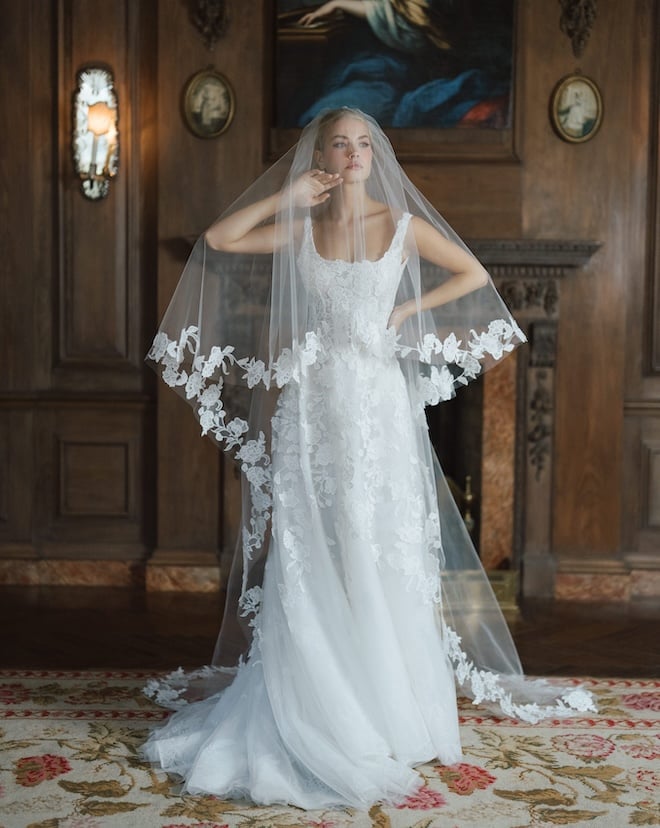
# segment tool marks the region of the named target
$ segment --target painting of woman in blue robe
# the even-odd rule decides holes
[[[514,0],[331,0],[320,5],[312,0],[277,0],[275,126],[280,129],[301,128],[322,109],[343,106],[357,107],[375,117],[384,127],[405,129],[470,127],[507,130],[511,125],[511,106]]]

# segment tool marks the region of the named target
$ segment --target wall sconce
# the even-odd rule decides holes
[[[92,200],[105,198],[109,191],[109,182],[118,173],[119,149],[118,120],[118,107],[113,75],[109,69],[101,67],[88,67],[79,71],[77,75],[77,88],[74,96],[72,145],[75,171],[82,180],[81,186],[84,196]]]

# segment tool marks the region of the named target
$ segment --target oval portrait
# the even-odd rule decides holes
[[[235,102],[233,90],[227,79],[221,73],[209,68],[196,73],[188,82],[184,90],[183,101],[183,112],[186,125],[197,136],[203,138],[214,138],[226,131],[234,117]]]
[[[581,75],[571,75],[562,79],[554,89],[551,100],[551,118],[554,129],[562,139],[575,143],[587,141],[595,135],[601,125],[602,117],[602,101],[599,89],[591,79]]]

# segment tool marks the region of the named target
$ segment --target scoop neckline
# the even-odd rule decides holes
[[[308,216],[306,220],[308,223],[310,244],[312,250],[321,261],[329,263],[338,263],[350,265],[366,263],[377,264],[384,260],[392,251],[399,232],[399,228],[406,217],[410,217],[411,214],[403,212],[397,222],[394,233],[386,251],[380,257],[376,259],[347,260],[342,258],[327,258],[322,256],[317,249],[314,238],[313,229],[313,224],[311,216]]]

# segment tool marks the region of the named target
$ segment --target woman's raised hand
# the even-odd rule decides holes
[[[301,17],[299,21],[299,25],[308,26],[313,24],[332,13],[336,7],[336,3],[332,0],[329,1],[319,7],[312,12],[308,12]]]
[[[319,169],[313,169],[302,174],[291,186],[291,191],[293,202],[296,207],[312,207],[321,204],[330,198],[330,190],[342,183],[342,177],[337,173],[328,173]]]

